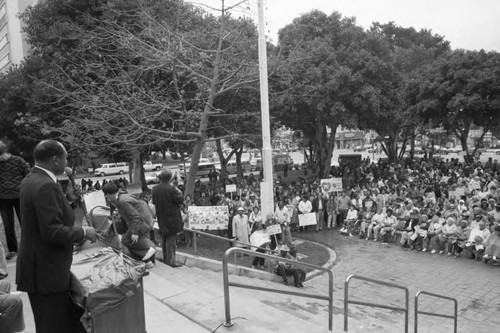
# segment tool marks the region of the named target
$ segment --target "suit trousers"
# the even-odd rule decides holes
[[[172,235],[168,234],[166,235],[162,235],[161,243],[162,249],[163,259],[164,263],[171,266],[175,264],[176,258],[176,238],[177,240],[176,234]]]
[[[8,252],[18,252],[18,244],[15,231],[14,210],[20,222],[20,201],[19,197],[14,199],[0,199],[0,213],[3,221],[5,232],[6,239],[7,243]]]
[[[87,333],[80,320],[80,319],[84,313],[84,310],[71,301],[69,290],[64,292],[51,294],[28,293],[29,298],[35,322],[36,329],[36,333]]]

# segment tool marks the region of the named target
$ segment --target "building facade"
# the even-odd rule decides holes
[[[14,64],[19,64],[24,58],[29,50],[29,46],[26,42],[24,35],[22,32],[22,23],[18,15],[23,12],[27,7],[35,4],[38,0],[0,0],[0,73],[5,72]]]

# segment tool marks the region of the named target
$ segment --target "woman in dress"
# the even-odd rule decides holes
[[[489,236],[484,244],[485,248],[485,250],[483,258],[486,264],[489,260],[493,260],[494,264],[499,264],[500,252],[500,225],[496,225],[494,229],[494,232]]]

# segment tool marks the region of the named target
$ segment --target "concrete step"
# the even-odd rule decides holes
[[[328,302],[309,298],[231,287],[230,292],[230,301],[231,317],[234,324],[232,327],[219,327],[225,320],[222,273],[193,267],[172,268],[159,262],[151,271],[149,276],[145,277],[144,284],[146,293],[170,309],[174,310],[202,329],[211,331],[218,327],[218,332],[240,332],[244,333],[265,332],[328,332]],[[403,331],[403,315],[386,311],[350,306],[349,332],[383,332],[394,333]],[[230,275],[230,281],[283,290],[325,295],[325,293],[311,286],[299,289],[270,281],[255,279],[244,276]],[[341,299],[334,299],[333,314],[334,332],[343,332],[343,304]]]

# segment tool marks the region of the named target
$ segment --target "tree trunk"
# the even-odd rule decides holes
[[[331,131],[330,136],[328,136],[327,129],[327,124],[323,121],[322,117],[318,116],[317,119],[317,129],[315,138],[316,156],[316,170],[318,175],[323,178],[327,178],[329,173],[331,169],[331,160],[333,153],[335,141],[336,124],[331,124],[332,128]]]
[[[141,186],[142,191],[147,191],[148,189],[145,179],[142,156],[138,148],[133,150],[132,166],[130,169],[130,180],[131,184],[140,184]]]
[[[229,159],[229,156],[227,160],[224,156],[224,154],[222,148],[221,141],[222,140],[218,139],[216,141],[216,148],[219,158],[221,170],[221,175],[227,175],[227,163]]]
[[[236,154],[237,172],[238,177],[243,177],[243,172],[241,164],[241,160],[243,151],[243,146],[240,147],[240,148],[236,150]]]
[[[189,172],[185,186],[185,191],[184,195],[189,195],[193,198],[197,171],[200,158],[206,139],[208,125],[210,116],[212,113],[213,106],[220,74],[220,67],[222,51],[222,45],[224,38],[225,20],[224,16],[225,12],[223,11],[220,18],[220,25],[217,50],[213,64],[214,67],[213,74],[210,84],[209,94],[201,118],[198,133],[199,137],[197,139],[193,150],[192,159]]]
[[[415,156],[415,145],[416,135],[415,131],[413,131],[411,136],[411,140],[410,157],[411,161],[413,161]]]

